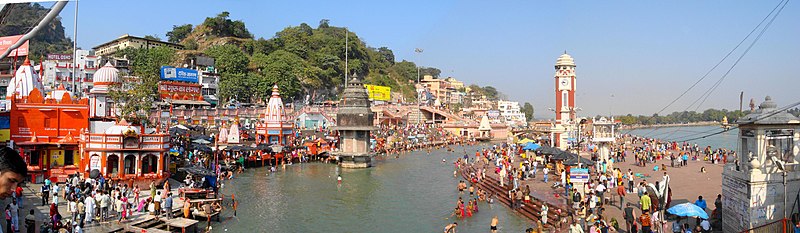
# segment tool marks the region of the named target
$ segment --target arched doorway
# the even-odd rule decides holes
[[[141,162],[142,166],[142,174],[155,173],[158,165],[158,160],[157,156],[152,154],[148,154],[143,158]]]
[[[106,170],[107,168],[106,174],[114,176],[119,173],[119,156],[115,154],[112,154],[107,156],[106,163]]]
[[[125,156],[124,163],[124,168],[125,174],[135,174],[136,156],[137,155],[129,154]]]

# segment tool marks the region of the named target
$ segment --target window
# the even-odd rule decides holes
[[[767,148],[767,153],[771,153],[772,148],[774,148],[774,152],[782,161],[787,162],[793,162],[795,157],[793,149],[794,142],[793,141],[793,130],[785,129],[779,129],[775,130],[766,130]]]
[[[44,128],[48,128],[52,127],[50,125],[50,119],[51,118],[48,117],[44,118],[43,122],[44,124]]]
[[[18,126],[21,127],[27,127],[25,119],[23,117],[19,117],[18,120]]]
[[[568,106],[568,94],[567,92],[563,92],[562,95],[562,106]]]

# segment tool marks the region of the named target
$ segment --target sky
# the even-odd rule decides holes
[[[156,35],[163,39],[173,25],[196,24],[223,11],[229,11],[231,19],[244,21],[254,37],[270,38],[283,28],[306,23],[314,27],[323,19],[329,19],[332,26],[347,27],[372,47],[387,47],[393,50],[397,60],[409,60],[425,66],[440,68],[443,77],[454,77],[469,84],[494,86],[510,100],[533,103],[536,118],[552,118],[555,101],[555,60],[566,51],[575,59],[577,79],[576,104],[579,116],[634,114],[650,115],[659,111],[699,80],[748,35],[779,4],[780,0],[750,1],[745,0],[669,1],[422,1],[196,1],[121,1],[83,0],[78,3],[78,47],[91,48],[125,34],[140,36]],[[710,109],[739,109],[739,93],[744,92],[744,109],[752,97],[758,105],[769,94],[780,107],[800,100],[800,4],[789,2],[768,29],[734,67],[735,62],[756,37],[761,27],[712,72],[683,97],[661,113]],[[73,37],[75,7],[72,1],[60,14],[68,36]],[[701,106],[689,106],[720,79],[720,85]],[[423,53],[415,53],[415,48],[423,48]],[[53,3],[41,3],[48,8]]]

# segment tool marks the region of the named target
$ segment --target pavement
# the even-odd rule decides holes
[[[667,159],[658,160],[654,163],[648,163],[646,167],[637,166],[629,149],[626,162],[618,162],[614,164],[614,168],[618,168],[625,173],[629,168],[635,173],[640,173],[650,176],[644,178],[649,184],[662,180],[664,171],[653,171],[653,166],[664,164],[668,167],[666,171],[671,178],[672,199],[671,206],[687,202],[693,202],[701,195],[708,204],[707,211],[710,215],[714,207],[714,202],[718,194],[722,192],[721,188],[722,184],[721,177],[723,164],[715,164],[705,161],[688,161],[688,165],[684,167],[669,167],[671,161]],[[531,189],[531,196],[554,205],[563,205],[567,202],[563,188],[555,189],[551,187],[553,183],[560,181],[560,175],[550,173],[548,183],[544,183],[540,165],[536,178],[530,178],[520,182],[520,188],[529,185]],[[621,224],[618,232],[626,232],[623,215],[623,210],[619,206],[618,196],[615,191],[607,192],[605,196],[613,198],[615,202],[613,205],[606,205],[604,215],[607,222],[614,218]],[[638,208],[639,199],[636,193],[625,195],[625,202],[635,204],[635,217],[642,213]],[[487,168],[487,174],[495,177],[499,176],[494,173],[493,162],[490,169]],[[671,231],[672,220],[664,227],[667,232]],[[590,158],[589,152],[582,152],[581,157]],[[517,155],[514,165],[518,168],[520,160]],[[638,177],[634,180],[634,184],[638,184],[643,179]],[[706,168],[706,173],[700,173],[702,166]],[[688,221],[691,227],[695,226],[695,221]],[[671,151],[676,153],[679,151]]]
[[[49,221],[49,205],[43,205],[39,191],[43,184],[36,184],[26,183],[23,187],[23,206],[20,206],[19,215],[20,232],[26,232],[27,228],[25,227],[24,220],[30,209],[33,209],[35,213],[37,230],[34,232],[39,232],[38,230],[44,221]],[[127,220],[121,224],[117,224],[118,215],[111,216],[108,222],[98,223],[96,220],[94,223],[85,225],[84,232],[103,232],[98,230],[102,227],[97,227],[102,225],[106,227],[111,226],[117,226],[122,227],[125,223],[135,222],[146,217],[149,213],[138,213],[134,212]],[[60,213],[64,219],[71,219],[72,215],[68,210],[67,201],[63,198],[64,192],[63,193],[64,184],[61,184],[61,189],[58,207]],[[172,195],[178,195],[177,188],[180,186],[179,182],[169,178],[171,187]],[[183,200],[180,198],[174,198],[173,209],[178,209],[183,207]],[[150,196],[149,188],[144,188],[140,193],[140,198],[145,199]],[[8,198],[0,201],[3,206],[11,203],[12,198]],[[6,226],[5,221],[0,224],[3,228],[3,232],[5,232]],[[132,196],[128,198],[132,203]],[[158,190],[163,192],[163,187]],[[200,226],[205,227],[202,223]],[[51,200],[52,202],[52,193]]]

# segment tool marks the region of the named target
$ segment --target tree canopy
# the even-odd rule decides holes
[[[648,116],[644,115],[634,116],[631,113],[624,116],[615,116],[616,119],[621,121],[622,124],[630,125],[637,124],[651,125],[652,124],[662,124],[685,123],[709,121],[721,121],[723,117],[727,117],[728,122],[734,122],[750,112],[748,111],[742,112],[738,110],[732,111],[725,109],[720,110],[714,109],[707,109],[701,113],[693,111],[674,112],[668,115],[662,116],[655,114]]]
[[[33,27],[39,23],[43,16],[47,14],[49,10],[37,3],[16,3],[14,4],[7,4],[0,14],[0,35],[4,36],[19,35],[25,34]],[[47,53],[72,53],[72,48],[73,44],[72,40],[66,37],[60,16],[51,21],[47,27],[45,27],[30,40],[29,54],[32,60],[37,60],[44,57]]]
[[[150,49],[140,48],[129,48],[119,51],[119,55],[127,57],[129,61],[131,74],[139,78],[133,86],[131,83],[125,83],[112,87],[110,95],[115,102],[122,103],[121,116],[126,118],[130,121],[142,123],[147,122],[147,115],[154,108],[153,104],[158,96],[158,82],[160,78],[160,66],[169,65],[175,60],[175,50],[167,47],[158,47]]]

